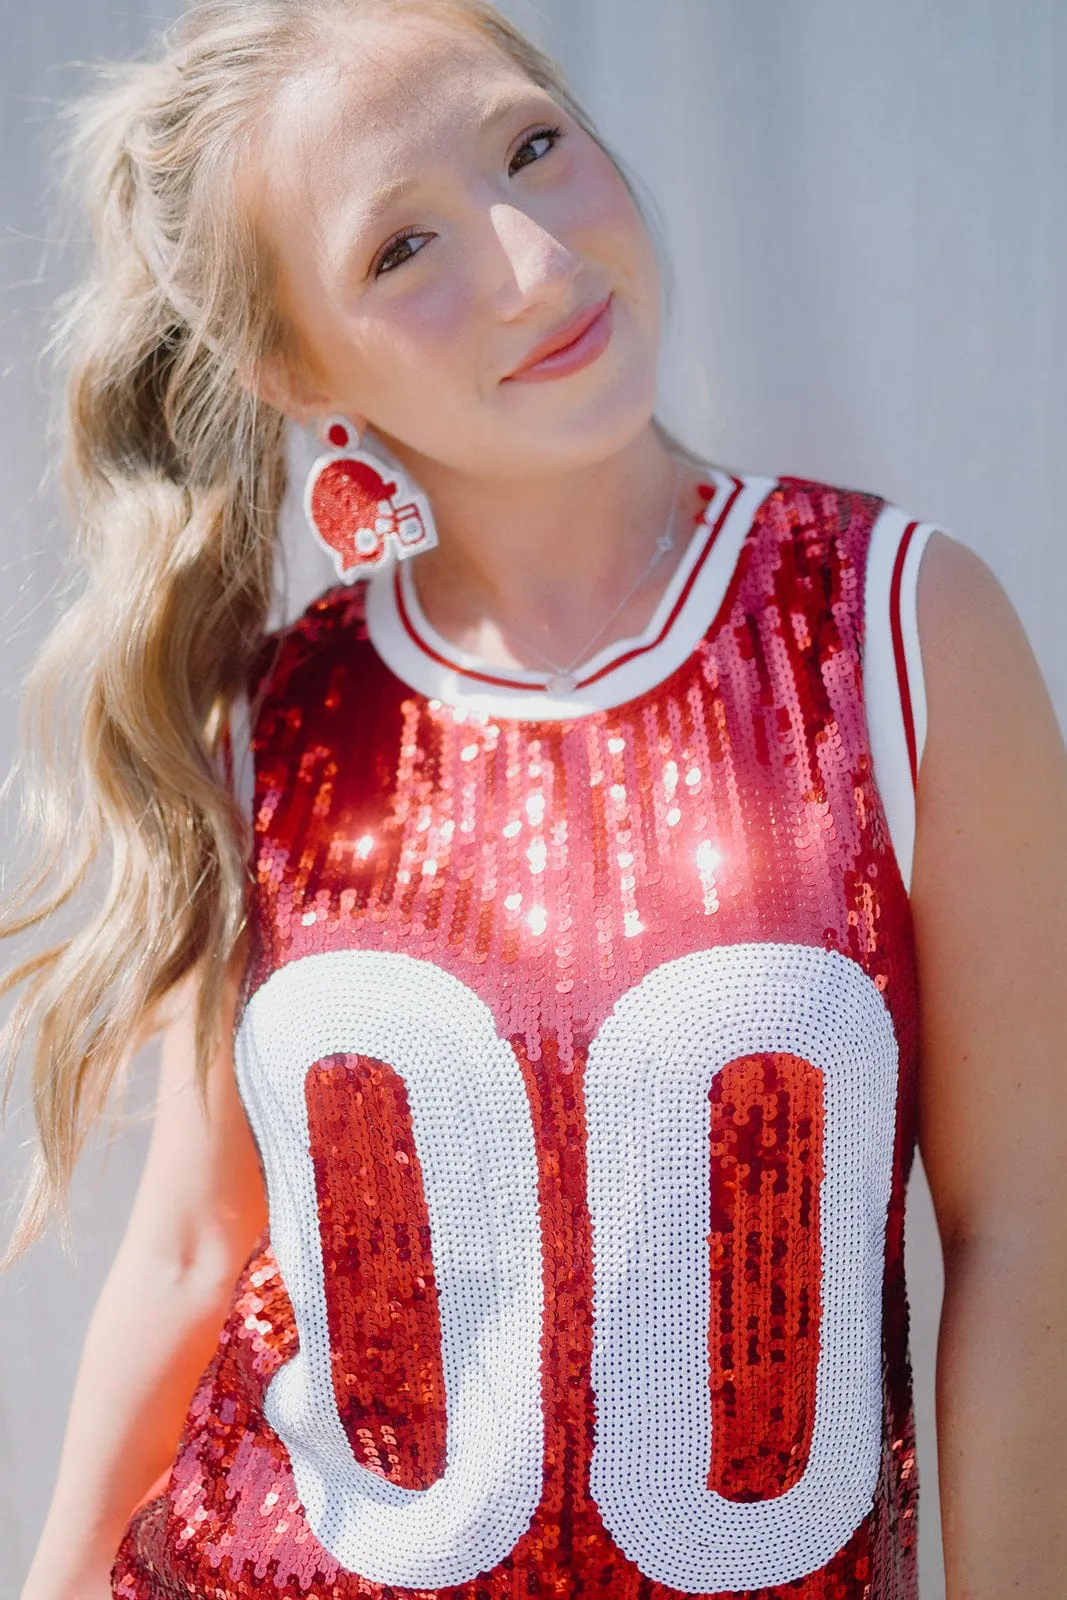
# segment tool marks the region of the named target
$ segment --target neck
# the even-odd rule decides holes
[[[570,661],[643,573],[665,529],[678,486],[674,549],[658,561],[596,645],[597,650],[643,627],[684,550],[692,524],[690,501],[694,475],[668,451],[653,426],[617,455],[574,471],[526,479],[461,478],[421,459],[409,468],[432,502],[440,542],[438,548],[419,556],[411,568],[420,603],[434,629],[455,644],[499,665],[544,667],[532,652],[540,647],[551,660]]]

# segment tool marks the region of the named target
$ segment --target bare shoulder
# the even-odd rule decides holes
[[[947,845],[946,831],[960,841],[958,848],[979,851],[993,850],[1001,861],[1008,846],[1022,852],[1045,851],[1047,866],[1062,849],[1062,828],[1067,797],[1067,753],[1048,690],[1021,621],[998,579],[976,553],[942,533],[930,538],[920,571],[917,606],[928,714],[928,738],[919,777],[916,847],[926,879],[936,872],[930,849],[932,840],[940,857]]]
[[[918,593],[918,619],[932,730],[938,743],[964,727],[977,707],[985,713],[972,732],[1011,737],[1012,728],[996,729],[988,712],[999,706],[1036,727],[1043,723],[1047,735],[1055,731],[1055,717],[1038,665],[1018,615],[998,579],[983,560],[968,547],[940,532],[930,538],[921,566]],[[1053,736],[1052,746],[1062,742]]]

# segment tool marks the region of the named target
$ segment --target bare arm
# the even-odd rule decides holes
[[[1067,759],[1048,697],[1026,638],[1002,590],[978,558],[943,536],[930,542],[920,577],[919,622],[929,702],[929,737],[920,777],[913,896],[923,1017],[920,1141],[944,1248],[947,1284],[938,1355],[938,1424],[948,1600],[1061,1600],[1067,1590],[1067,1494],[1063,1474],[1067,1409]]]
[[[209,1117],[205,1119],[194,1084],[191,1016],[187,1000],[164,1031],[157,1107],[146,1164],[127,1229],[91,1318],[77,1377],[52,1504],[23,1593],[23,1600],[106,1600],[110,1595],[109,1572],[130,1512],[171,1461],[195,1385],[214,1349],[236,1276],[267,1221],[257,1154],[236,1089],[229,1050],[213,1061],[209,1082]]]

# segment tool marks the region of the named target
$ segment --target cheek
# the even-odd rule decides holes
[[[571,238],[575,246],[586,256],[612,268],[619,284],[625,288],[633,299],[656,299],[659,276],[658,262],[652,240],[628,190],[613,166],[603,157],[590,175],[590,180],[583,188],[580,206],[575,209]]]
[[[461,352],[464,337],[469,337],[473,312],[473,299],[461,280],[442,274],[435,282],[418,291],[398,296],[390,309],[386,333],[386,341],[395,359],[414,365],[428,358],[437,361],[455,360]]]
[[[431,286],[393,297],[386,311],[350,331],[354,348],[360,351],[359,364],[366,378],[380,391],[400,393],[414,385],[421,389],[448,385],[449,375],[469,370],[468,347],[471,337],[473,311],[471,297],[462,284],[440,279]]]

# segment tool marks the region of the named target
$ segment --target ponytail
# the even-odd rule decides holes
[[[182,253],[192,250],[188,219],[207,174],[182,179],[174,135],[205,139],[186,86],[151,65],[126,69],[82,108],[74,141],[77,173],[93,224],[97,258],[89,278],[66,308],[58,339],[67,367],[65,476],[77,517],[76,556],[83,580],[80,594],[47,640],[29,677],[22,718],[24,813],[38,850],[26,879],[4,909],[0,936],[39,928],[95,881],[96,899],[76,932],[30,957],[0,979],[0,994],[21,988],[3,1034],[8,1092],[15,1061],[26,1043],[38,1143],[8,1262],[36,1236],[65,1192],[88,1131],[101,1116],[158,1004],[189,973],[197,974],[200,1081],[215,1037],[227,970],[244,926],[247,827],[218,775],[229,705],[246,680],[271,604],[278,513],[284,486],[284,421],[240,381],[236,352],[262,351],[273,333],[250,239],[232,236],[224,265],[194,311],[184,305]],[[227,345],[212,335],[227,325]]]

